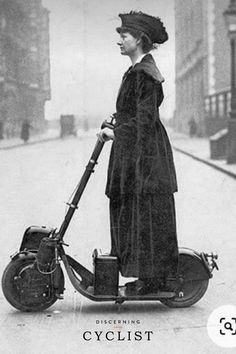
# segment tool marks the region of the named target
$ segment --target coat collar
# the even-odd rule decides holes
[[[130,69],[131,73],[133,71],[143,71],[150,76],[155,80],[159,82],[164,82],[164,78],[157,67],[155,62],[151,54],[147,54],[142,58],[141,62],[137,63],[132,67]]]
[[[118,97],[119,97],[123,84],[127,77],[131,72],[134,72],[143,71],[150,76],[156,81],[161,83],[164,82],[164,79],[156,65],[156,64],[151,54],[147,54],[142,58],[141,62],[136,63],[134,66],[130,66],[123,76],[121,85],[118,92]]]

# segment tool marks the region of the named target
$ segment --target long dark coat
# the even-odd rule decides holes
[[[162,81],[163,79],[155,64],[153,57],[148,53],[139,64],[137,64],[126,73],[123,80],[117,100],[116,124],[114,130],[115,139],[112,146],[108,171],[108,178],[106,192],[108,197],[131,194],[160,194],[173,193],[177,191],[177,187],[176,176],[171,147],[169,141],[166,131],[160,120],[159,113],[159,107],[163,99]]]
[[[147,54],[141,62],[132,67],[125,73],[117,99],[116,123],[114,129],[115,138],[112,145],[109,163],[106,193],[110,200],[111,240],[111,254],[118,256],[120,263],[120,269],[123,276],[144,278],[158,276],[163,277],[174,276],[177,269],[177,260],[178,254],[173,193],[177,191],[177,184],[172,152],[167,133],[160,120],[159,113],[159,107],[163,99],[162,83],[163,79],[151,55]]]

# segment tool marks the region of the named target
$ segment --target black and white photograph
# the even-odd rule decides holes
[[[123,353],[196,354],[230,353],[236,351],[236,244],[235,240],[236,220],[236,0],[0,0],[0,155],[1,177],[0,230],[1,234],[0,273],[1,354]]]

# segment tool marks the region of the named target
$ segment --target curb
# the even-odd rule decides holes
[[[0,145],[0,150],[9,150],[17,148],[26,147],[30,145],[34,145],[40,143],[48,142],[53,140],[57,140],[60,138],[58,137],[49,137],[47,138],[43,138],[39,140],[31,141],[30,141],[26,143],[17,143],[13,145],[5,146],[1,147]]]
[[[59,134],[54,136],[42,138],[37,140],[30,140],[26,143],[20,142],[18,142],[12,145],[5,146],[1,146],[1,142],[0,145],[0,151],[3,150],[9,150],[22,147],[27,147],[27,146],[36,144],[40,143],[47,142],[55,140],[61,140],[61,138]],[[87,134],[86,137],[93,137],[96,135],[94,131],[94,134]],[[84,138],[85,136],[84,134],[83,136],[77,135],[77,138]],[[11,140],[10,138],[9,140]]]
[[[231,178],[236,179],[236,173],[229,171],[218,165],[210,161],[192,154],[180,148],[176,147],[173,145],[172,144],[172,148],[177,151],[186,155],[192,158],[209,166],[214,168],[223,173],[226,174],[231,177]]]

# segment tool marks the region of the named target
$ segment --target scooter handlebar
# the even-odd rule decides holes
[[[114,129],[115,119],[115,114],[110,116],[110,121],[106,120],[102,123],[101,128],[102,129],[107,128],[105,127],[112,129]]]

